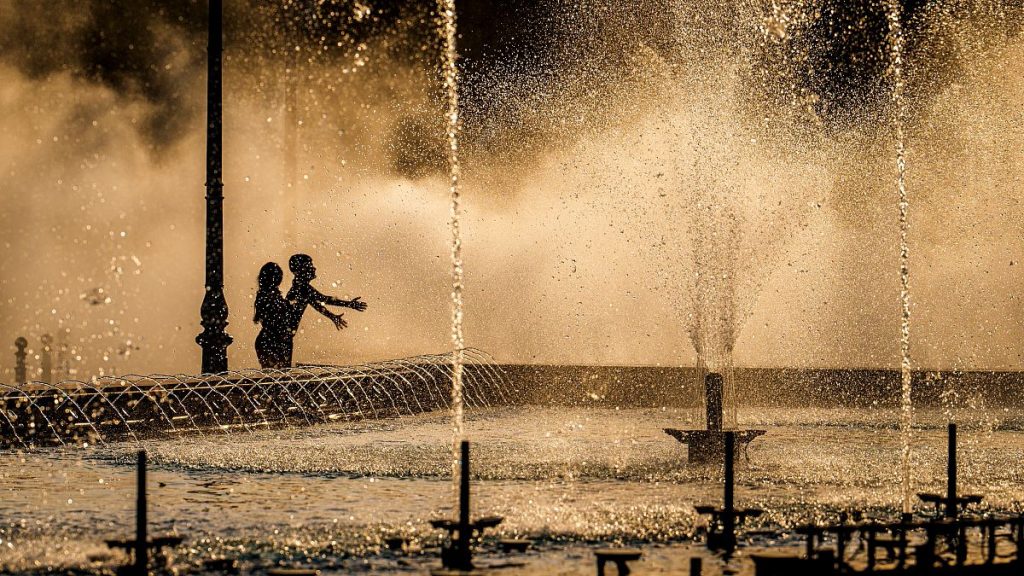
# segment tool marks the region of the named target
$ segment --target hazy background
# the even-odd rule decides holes
[[[728,245],[740,328],[736,364],[760,366],[897,366],[899,349],[898,226],[882,14],[876,2],[828,0],[742,2],[505,0],[461,3],[467,342],[502,361],[536,363],[692,364],[693,241],[733,228]],[[25,335],[37,352],[41,335],[67,329],[78,378],[107,372],[197,372],[199,306],[203,295],[205,2],[130,0],[0,0],[0,243],[0,339]],[[346,312],[349,328],[341,332],[309,313],[295,342],[298,362],[344,363],[443,351],[449,347],[448,212],[438,76],[439,42],[432,2],[226,2],[225,194],[226,288],[231,314],[231,367],[254,367],[252,305],[258,267],[301,250],[315,257],[321,291],[368,301],[367,313]],[[1024,43],[1019,2],[906,2],[909,87],[908,163],[911,210],[912,355],[918,368],[1021,369],[1024,334],[1021,262],[1024,251]],[[289,187],[285,136],[290,124],[296,132],[297,181]],[[297,87],[298,114],[285,113],[288,79]],[[13,346],[0,365],[12,380]]]

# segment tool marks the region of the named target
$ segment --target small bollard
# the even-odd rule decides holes
[[[16,352],[15,353],[15,380],[16,384],[23,385],[27,383],[27,372],[25,359],[27,355],[26,350],[28,343],[27,339],[23,337],[18,337],[15,341]]]
[[[701,576],[702,572],[702,558],[694,556],[690,558],[690,576]]]

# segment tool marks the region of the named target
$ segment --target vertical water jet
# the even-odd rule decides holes
[[[898,198],[898,215],[899,219],[901,331],[900,338],[901,400],[900,427],[902,448],[900,465],[903,502],[903,513],[912,512],[912,494],[910,460],[911,456],[911,427],[913,418],[911,357],[910,352],[910,302],[908,233],[909,229],[909,199],[906,184],[906,168],[904,123],[905,113],[903,68],[904,40],[901,21],[902,12],[899,0],[886,0],[885,5],[888,28],[887,40],[890,62],[892,110],[897,174],[896,183]]]
[[[286,29],[286,68],[284,76],[284,112],[283,157],[285,218],[284,227],[287,247],[294,249],[298,246],[297,237],[297,215],[300,202],[298,195],[298,163],[299,99],[299,56],[298,47],[300,23],[298,14],[289,12]],[[294,8],[293,4],[288,6]]]
[[[460,465],[457,456],[463,437],[463,386],[464,340],[462,323],[463,319],[463,269],[461,229],[460,225],[461,211],[459,148],[459,105],[457,61],[455,0],[438,0],[443,48],[443,86],[447,100],[446,121],[446,132],[448,148],[450,208],[452,288],[451,290],[452,312],[451,337],[453,348],[452,357],[453,371],[452,376],[451,405],[453,417],[453,456],[452,461],[454,486],[458,486]]]

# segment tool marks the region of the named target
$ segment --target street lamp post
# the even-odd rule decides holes
[[[205,294],[201,307],[201,324],[204,329],[195,339],[202,348],[202,373],[222,372],[228,370],[227,349],[233,340],[225,331],[228,321],[228,308],[223,290],[223,206],[222,153],[222,65],[223,43],[223,0],[209,0],[209,11],[207,118],[206,183],[206,233]]]

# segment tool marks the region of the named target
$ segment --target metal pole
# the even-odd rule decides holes
[[[947,503],[945,512],[947,518],[956,518],[958,509],[957,494],[957,425],[954,423],[948,423],[948,450],[947,473]]]
[[[459,543],[460,569],[471,569],[470,544],[471,531],[470,522],[470,479],[469,442],[464,439],[461,443],[460,485],[459,498]]]
[[[206,204],[206,229],[205,294],[201,308],[201,324],[205,330],[195,339],[202,348],[202,373],[224,372],[228,369],[227,348],[233,340],[225,331],[228,321],[228,309],[223,290],[223,208],[222,150],[222,82],[223,28],[223,0],[209,0],[208,81],[207,99]]]
[[[135,542],[135,575],[144,576],[148,573],[148,547],[147,524],[146,472],[146,453],[143,449],[138,454],[137,477],[136,537]]]
[[[726,550],[731,553],[735,548],[736,539],[735,534],[734,486],[734,451],[735,433],[731,431],[725,433],[725,485],[724,490],[723,525],[724,533],[726,540]]]

